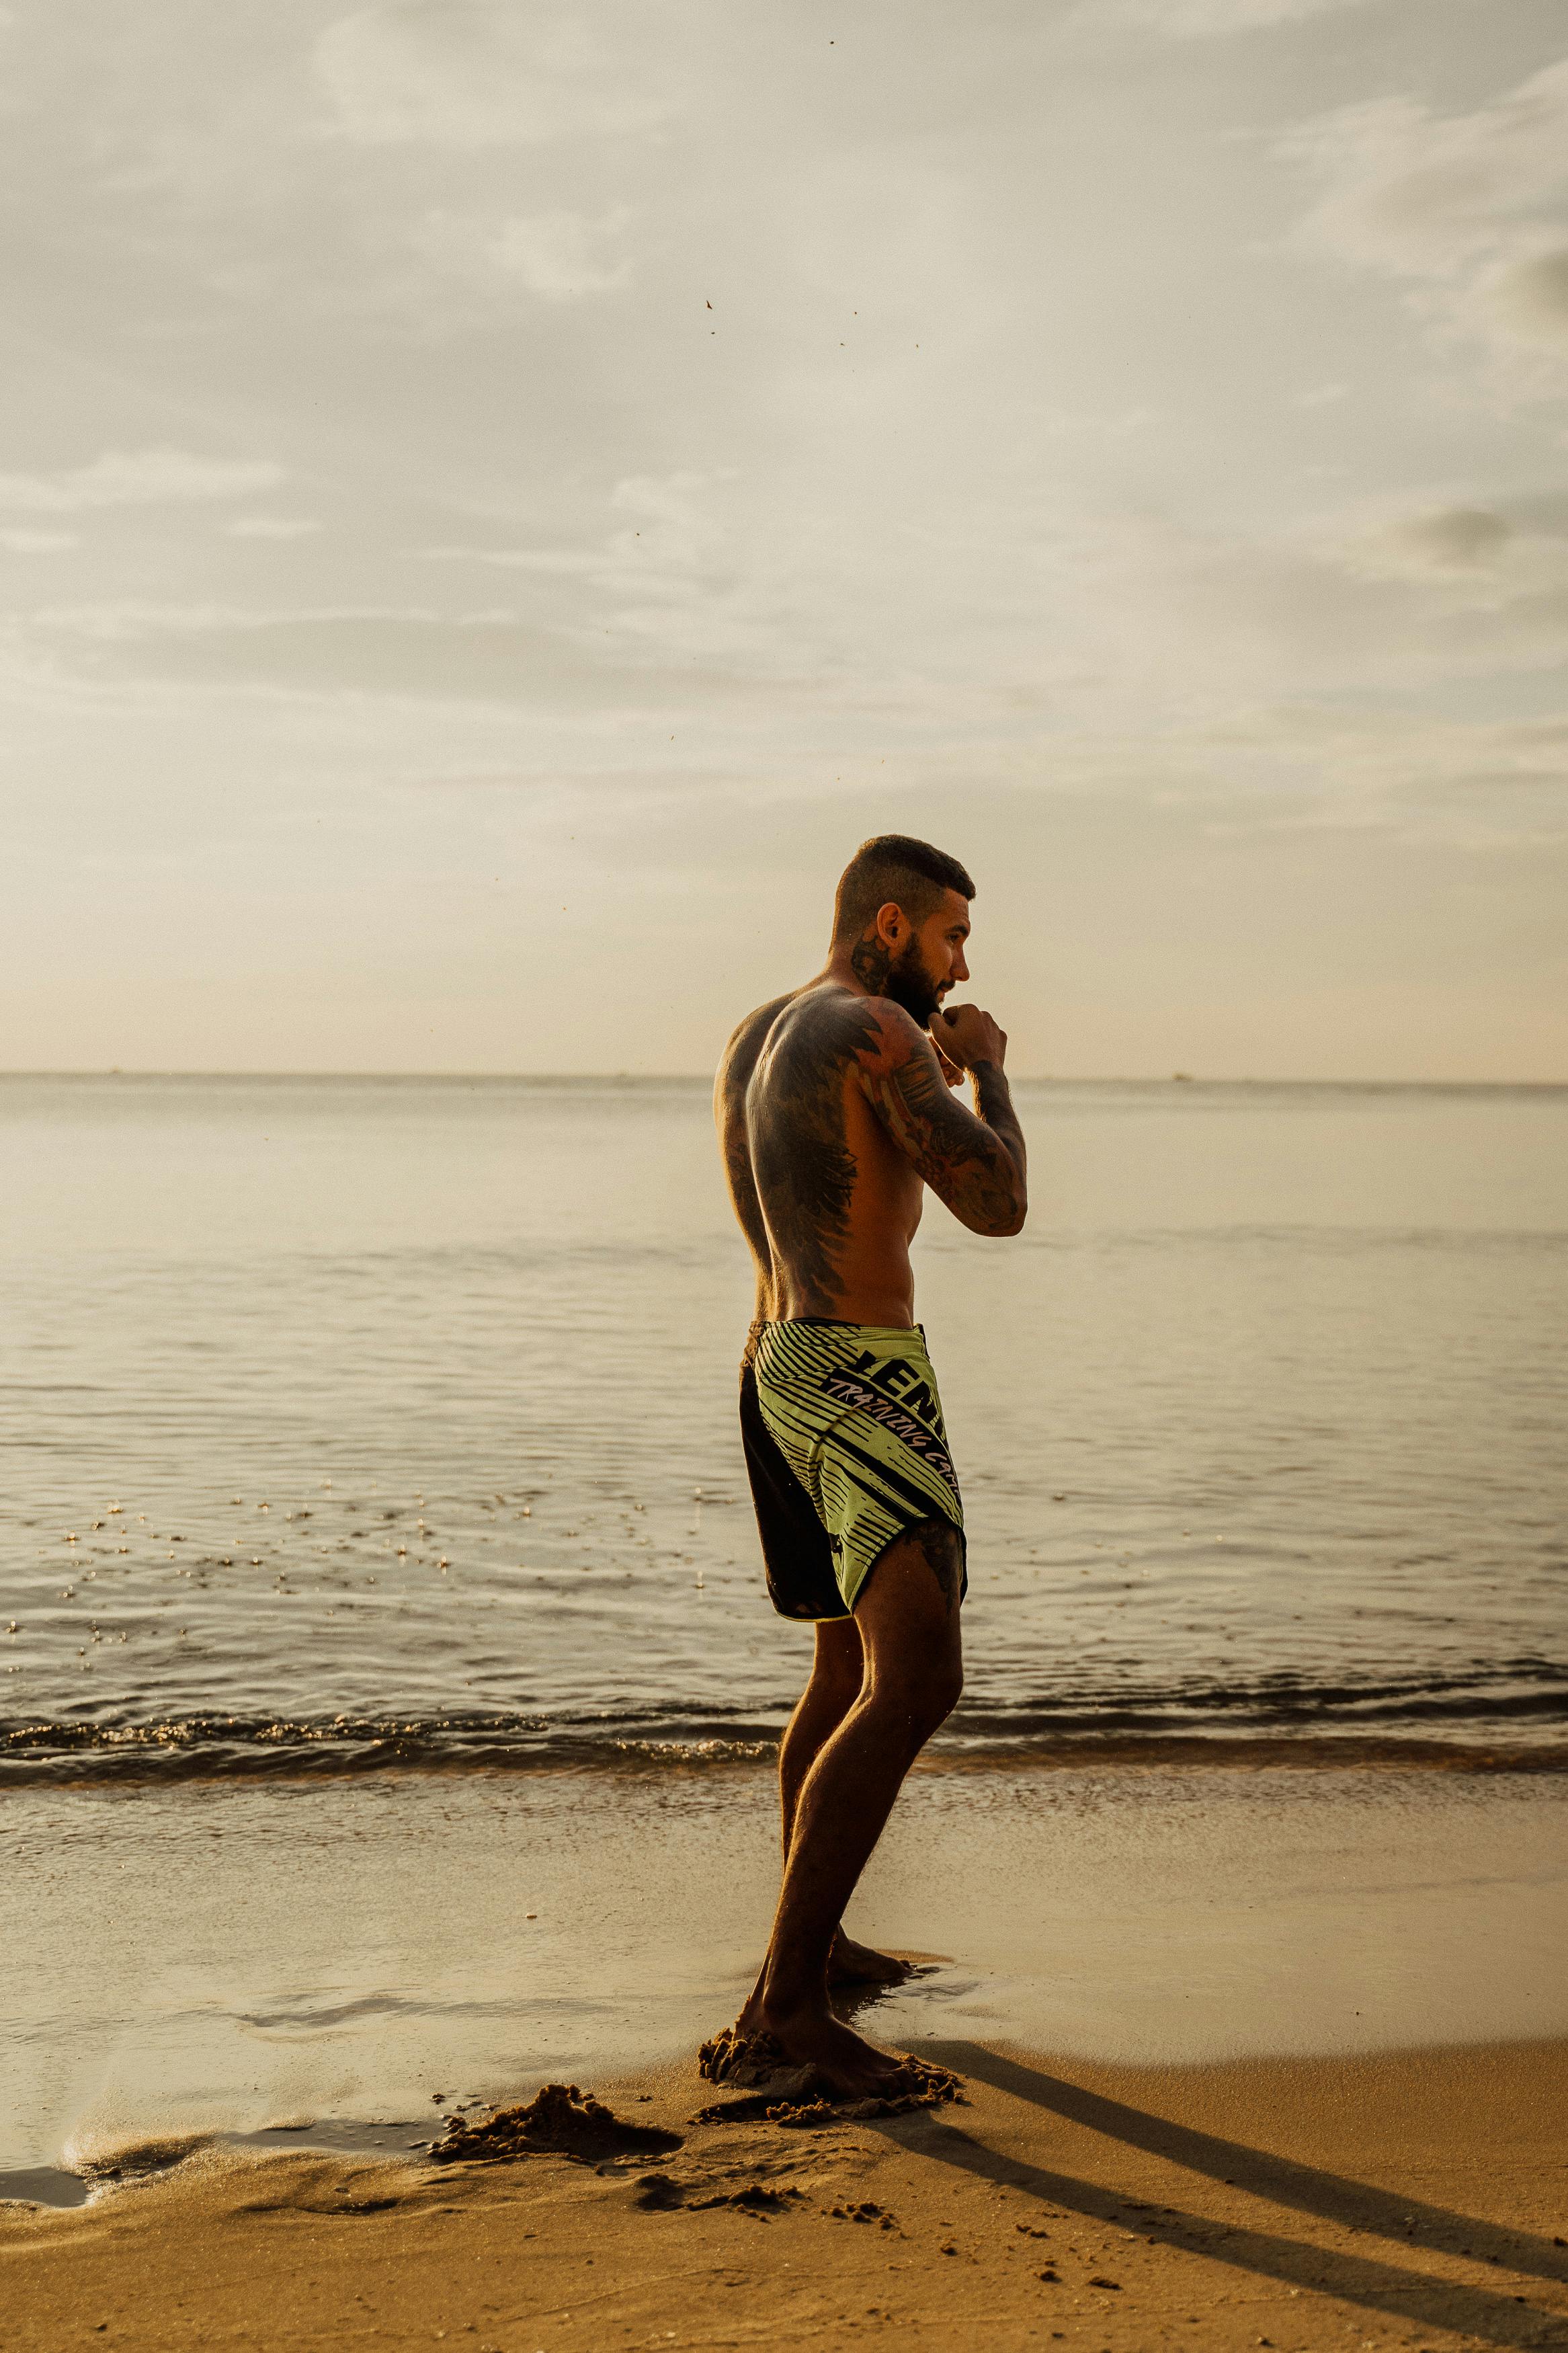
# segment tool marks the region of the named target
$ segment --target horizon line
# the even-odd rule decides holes
[[[712,1071],[630,1071],[623,1070],[474,1071],[117,1066],[44,1066],[0,1068],[0,1081],[48,1079],[100,1080],[109,1078],[205,1081],[347,1082],[484,1083],[616,1082],[632,1084],[713,1084]],[[1013,1083],[1075,1085],[1297,1086],[1388,1088],[1484,1088],[1558,1091],[1568,1089],[1568,1078],[1488,1078],[1383,1076],[1310,1077],[1255,1074],[1230,1076],[1180,1071],[1164,1072],[1010,1072]]]

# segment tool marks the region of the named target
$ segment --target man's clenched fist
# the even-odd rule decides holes
[[[1007,1038],[992,1016],[974,1006],[963,1005],[951,1010],[939,1010],[932,1018],[930,1033],[940,1055],[961,1070],[970,1070],[981,1062],[1004,1066]]]

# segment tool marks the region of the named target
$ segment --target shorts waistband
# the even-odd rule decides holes
[[[787,1330],[798,1326],[841,1331],[858,1335],[870,1341],[906,1341],[913,1337],[925,1342],[924,1325],[884,1326],[856,1323],[849,1320],[821,1317],[797,1317],[784,1319],[756,1319],[750,1327],[751,1335],[774,1330]]]

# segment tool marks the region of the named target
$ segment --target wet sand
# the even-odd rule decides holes
[[[10,2353],[101,2343],[153,2353],[188,2345],[264,2348],[449,2344],[508,2353],[606,2346],[828,2346],[874,2341],[974,2347],[1418,2348],[1568,2345],[1568,2044],[1553,2043],[1169,2068],[1110,2068],[959,2042],[926,2047],[966,2075],[965,2105],[809,2131],[689,2121],[709,2093],[688,2065],[608,2088],[620,2115],[680,2136],[679,2147],[588,2164],[553,2156],[442,2166],[300,2153],[264,2158],[206,2151],[73,2212],[0,2208],[0,2340]]]
[[[10,2098],[0,2105],[0,2197],[41,2168],[65,2174],[46,2194],[79,2194],[69,2169],[123,2141],[191,2131],[255,2133],[295,2120],[361,2147],[405,2141],[433,2112],[433,2094],[515,2100],[549,2079],[598,2085],[688,2054],[736,2015],[764,1940],[777,1879],[771,1776],[753,1769],[610,1775],[388,1774],[345,1781],[186,1785],[169,1791],[13,1791],[5,1800],[12,1915],[0,1958]],[[900,2044],[952,2037],[1142,2063],[1568,2036],[1568,1782],[1558,1776],[1237,1771],[1218,1765],[1184,1773],[922,1771],[912,1778],[850,1914],[868,1938],[936,1956],[936,1966],[878,2012],[877,2032]]]
[[[915,1776],[850,1918],[858,1934],[931,1956],[930,1969],[862,2021],[869,2032],[959,2072],[967,2105],[802,2132],[758,2122],[697,2125],[696,2044],[734,2015],[764,1935],[773,1885],[771,1780],[764,1771],[372,1777],[363,1781],[14,1793],[6,1799],[17,1925],[0,1960],[12,2094],[0,2122],[2,2353],[100,2341],[132,2346],[468,2343],[528,2353],[562,2344],[843,2344],[868,2333],[974,2346],[1568,2344],[1568,1791],[1554,1776],[1323,1772],[969,1772],[947,1765]],[[437,2168],[426,2145],[444,2116],[524,2099],[546,2080],[580,2083],[680,2145],[594,2168],[554,2156]],[[173,2167],[134,2151],[198,2142]]]

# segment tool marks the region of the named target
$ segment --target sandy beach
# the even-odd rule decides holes
[[[956,2346],[1465,2347],[1568,2345],[1568,2043],[1544,2043],[1168,2069],[1100,2068],[958,2042],[928,2049],[965,2075],[963,2105],[811,2130],[689,2121],[709,2093],[688,2067],[608,2087],[618,2114],[680,2137],[672,2150],[588,2165],[550,2156],[442,2167],[294,2153],[262,2159],[205,2152],[71,2213],[10,2207],[0,2219],[0,2278],[6,2353],[45,2353],[95,2341],[156,2353],[175,2346],[465,2345],[512,2353],[538,2347],[842,2345],[876,2339]]]
[[[464,2343],[528,2353],[546,2346],[832,2344],[879,2333],[955,2345],[1393,2347],[1568,2343],[1568,1814],[1556,1775],[1242,1771],[1217,1767],[1178,1774],[921,1771],[868,1877],[857,1926],[929,1961],[924,1974],[861,2022],[963,2076],[962,2105],[813,2129],[691,2119],[718,2097],[696,2074],[696,2042],[733,2013],[764,1929],[771,1890],[770,1777],[761,1768],[675,1775],[395,1775],[341,1783],[13,1792],[7,1801],[18,1862],[38,1901],[4,1967],[16,2085],[0,2148],[0,2347],[32,2353],[97,2340],[133,2347]],[[583,2165],[552,2154],[490,2165],[431,2162],[443,2117],[528,2100],[544,2079],[584,2084],[629,2123],[679,2141]]]

